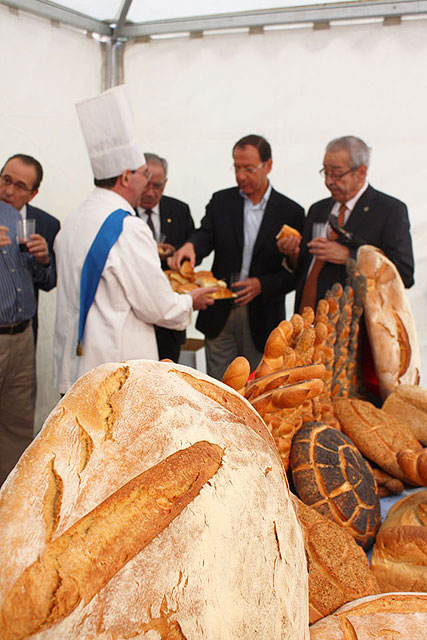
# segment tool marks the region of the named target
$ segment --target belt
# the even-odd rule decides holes
[[[0,326],[0,334],[7,334],[11,335],[21,333],[27,328],[30,322],[29,318],[28,320],[18,324],[15,324],[7,326]]]

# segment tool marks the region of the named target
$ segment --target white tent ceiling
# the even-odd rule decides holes
[[[324,24],[334,20],[381,19],[399,19],[403,17],[427,15],[427,0],[402,0],[395,2],[388,0],[366,0],[329,3],[312,0],[182,0],[178,3],[165,0],[72,0],[56,4],[47,0],[0,0],[0,3],[15,9],[20,9],[114,39],[130,39],[138,37],[147,37],[158,34],[185,32],[196,33],[216,29],[256,28],[301,23]]]

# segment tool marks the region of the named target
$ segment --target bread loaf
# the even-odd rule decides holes
[[[418,440],[425,445],[427,445],[427,390],[416,385],[407,385],[401,384],[396,387],[386,399],[383,405],[382,409],[396,418],[403,424],[407,424],[410,429]]]
[[[106,640],[171,638],[194,640],[204,637],[214,640],[257,638],[264,634],[273,639],[307,638],[307,575],[302,533],[291,502],[283,470],[272,439],[261,419],[246,400],[224,385],[186,367],[165,363],[139,361],[104,365],[83,376],[62,399],[3,486],[0,495],[0,529],[3,535],[0,550],[0,637],[4,640],[81,640],[89,638]]]
[[[427,450],[426,448],[420,451],[414,451],[410,449],[403,449],[397,453],[397,461],[405,476],[408,477],[412,484],[424,486],[427,486]]]
[[[321,620],[310,627],[310,640],[372,640],[376,639],[393,640],[425,640],[427,625],[427,594],[421,593],[387,593],[361,598],[344,605],[333,614]]]
[[[339,398],[334,401],[334,411],[341,424],[343,432],[347,434],[356,445],[363,455],[393,476],[398,478],[404,482],[411,482],[399,466],[396,455],[399,450],[406,448],[419,451],[423,448],[406,425],[400,423],[397,419],[368,402],[356,399],[344,398]]]
[[[344,434],[324,424],[312,422],[304,424],[294,437],[292,443],[290,462],[293,483],[297,494],[301,500],[328,518],[334,521],[349,531],[359,544],[366,548],[371,546],[380,524],[380,508],[374,479],[370,468],[351,440]]]
[[[244,394],[244,389],[250,375],[250,365],[248,360],[244,356],[239,356],[233,360],[227,368],[223,376],[222,382],[235,390],[239,393]]]
[[[324,517],[314,509],[306,505],[298,499],[297,508],[297,515],[304,528],[305,547],[309,560],[309,618],[311,624],[331,613],[347,602],[368,595],[378,593],[379,589],[365,553],[350,534],[339,525]]]
[[[427,591],[427,490],[422,490],[401,499],[392,506],[378,532],[372,555],[371,566],[380,586],[382,591]]]
[[[420,358],[416,326],[402,280],[395,266],[378,248],[368,245],[363,245],[357,251],[357,267],[367,280],[367,291],[364,308],[366,324],[381,395],[384,399],[399,384],[419,384]]]
[[[276,239],[279,239],[294,236],[301,238],[301,233],[296,229],[286,224],[284,224],[277,235],[276,234]]]

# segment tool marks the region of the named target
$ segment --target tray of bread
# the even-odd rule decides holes
[[[227,283],[223,280],[216,278],[211,271],[202,270],[197,272],[194,271],[189,261],[184,261],[179,271],[171,270],[165,270],[165,274],[168,278],[172,288],[176,292],[183,294],[198,288],[215,286],[218,290],[206,295],[218,301],[230,300],[237,297],[237,294],[227,287]]]

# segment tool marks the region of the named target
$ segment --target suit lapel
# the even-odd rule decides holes
[[[233,194],[235,198],[233,201],[229,211],[227,211],[227,216],[230,215],[231,217],[231,227],[235,236],[236,241],[239,252],[243,252],[244,237],[244,233],[243,229],[244,223],[244,198],[240,195],[238,187]]]
[[[375,191],[370,185],[358,200],[347,222],[344,226],[345,229],[351,232],[355,232],[360,225],[365,225],[366,223],[367,216],[371,215],[371,208],[375,195]]]

